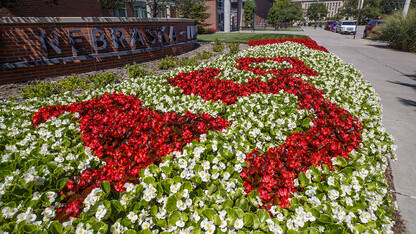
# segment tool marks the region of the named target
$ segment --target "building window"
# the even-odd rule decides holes
[[[117,17],[125,17],[127,16],[126,11],[126,6],[123,2],[121,5],[120,3],[120,10],[114,10],[114,15]]]
[[[142,18],[147,18],[147,7],[145,2],[136,2],[134,5],[134,11],[135,17]]]
[[[165,6],[161,6],[158,13],[157,17],[160,18],[164,18],[168,17],[166,15],[166,8]]]

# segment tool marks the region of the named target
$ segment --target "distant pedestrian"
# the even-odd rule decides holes
[[[317,22],[315,20],[314,24],[314,28],[315,30],[317,26]]]

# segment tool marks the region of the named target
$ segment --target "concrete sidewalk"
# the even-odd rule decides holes
[[[304,32],[273,32],[283,34],[299,34],[308,35],[320,45],[324,46],[331,52],[337,55],[346,62],[350,63],[362,73],[365,79],[370,82],[382,100],[383,108],[383,123],[389,133],[395,137],[395,142],[398,147],[396,153],[399,160],[391,162],[397,198],[401,214],[407,226],[408,233],[416,233],[416,54],[409,53],[387,48],[385,43],[370,41],[362,38],[364,27],[359,25],[355,40],[352,35],[343,35],[323,30],[322,28],[304,27]],[[274,33],[271,31],[264,31],[264,33]]]

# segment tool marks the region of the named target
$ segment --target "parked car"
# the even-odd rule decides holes
[[[336,32],[336,27],[338,23],[339,22],[335,22],[335,23],[331,25],[331,27],[330,31],[335,32]]]
[[[325,25],[324,29],[327,30],[331,30],[332,29],[332,25],[337,23],[335,22],[337,21],[328,21]]]
[[[337,33],[346,34],[355,34],[356,32],[356,25],[354,21],[339,21],[339,22],[336,27],[336,31]]]
[[[367,37],[369,34],[373,33],[372,29],[376,26],[385,22],[385,20],[371,20],[365,27],[363,34],[363,38]]]

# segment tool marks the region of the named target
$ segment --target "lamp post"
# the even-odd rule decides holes
[[[405,19],[407,15],[410,4],[410,0],[406,0],[404,5],[402,15],[403,19]]]
[[[358,5],[358,16],[357,23],[356,25],[354,34],[353,39],[357,38],[356,37],[357,29],[360,18],[360,16],[361,10],[363,6],[364,0],[359,0]]]

